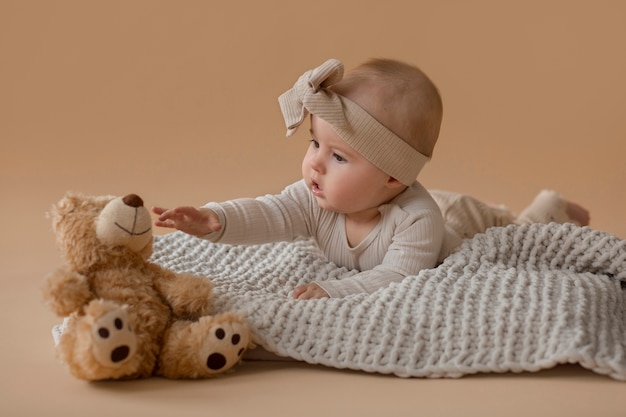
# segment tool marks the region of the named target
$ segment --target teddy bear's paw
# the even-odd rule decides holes
[[[94,320],[92,330],[92,336],[93,346],[92,350],[94,357],[102,366],[109,367],[117,367],[122,365],[134,356],[137,350],[137,338],[131,327],[128,315],[122,307],[114,310],[107,312]]]
[[[200,359],[205,365],[205,371],[207,375],[211,375],[224,372],[240,362],[243,354],[251,343],[250,338],[250,333],[247,326],[237,316],[227,315],[212,318],[206,317],[201,319],[200,322],[204,321],[208,325],[207,332],[200,350]]]

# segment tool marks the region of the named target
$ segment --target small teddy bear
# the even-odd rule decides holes
[[[67,193],[52,209],[51,215],[58,246],[65,258],[66,265],[52,273],[46,280],[44,297],[55,314],[66,319],[64,329],[57,346],[61,358],[68,366],[73,375],[83,380],[129,379],[159,375],[169,378],[202,378],[224,373],[238,363],[246,349],[253,346],[249,329],[240,315],[229,313],[211,316],[212,285],[207,278],[175,273],[148,261],[152,253],[152,219],[140,196],[132,194],[123,197],[95,196]]]

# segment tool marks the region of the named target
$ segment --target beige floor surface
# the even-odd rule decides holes
[[[275,192],[299,177],[300,158],[306,146],[306,131],[286,140],[276,98],[303,71],[332,56],[343,60],[348,68],[372,56],[387,56],[412,61],[428,72],[441,90],[447,111],[435,156],[420,178],[427,187],[463,191],[520,211],[541,187],[554,188],[591,209],[593,227],[625,238],[626,115],[626,54],[621,53],[626,35],[626,2],[604,0],[450,1],[430,0],[320,0],[315,2],[270,0],[262,2],[152,1],[0,0],[0,315],[3,325],[0,347],[0,416],[110,416],[114,415],[265,416],[626,416],[626,384],[571,365],[535,373],[470,376],[456,380],[403,379],[285,362],[246,362],[231,375],[207,381],[169,381],[157,378],[130,382],[86,383],[73,379],[55,359],[50,329],[57,321],[41,302],[40,287],[45,275],[61,264],[45,212],[67,189],[92,194],[140,193],[148,205],[201,204],[207,201]]]

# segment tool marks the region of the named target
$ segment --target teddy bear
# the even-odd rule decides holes
[[[44,285],[44,297],[53,312],[60,317],[65,317],[64,328],[56,347],[59,356],[75,377],[89,381],[111,379],[133,379],[157,375],[169,378],[204,378],[224,373],[240,362],[244,352],[253,345],[249,328],[241,315],[231,312],[211,315],[213,287],[209,278],[174,272],[149,261],[152,251],[153,240],[151,215],[139,195],[131,194],[122,197],[108,196],[88,196],[77,193],[66,193],[50,212],[58,247],[64,256],[66,265],[49,274]]]

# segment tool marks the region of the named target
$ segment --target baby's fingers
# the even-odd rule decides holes
[[[151,209],[154,214],[161,215],[169,210],[164,208],[153,206],[152,209]]]
[[[302,285],[297,287],[296,287],[293,292],[293,298],[294,298],[298,299],[300,295],[304,293],[306,291],[307,287],[306,285]]]
[[[172,220],[172,210],[167,209],[158,207],[152,207],[152,212],[160,216],[154,221],[154,225],[158,227],[175,228],[176,224],[174,220]]]
[[[328,293],[324,290],[318,285],[314,283],[309,283],[311,284],[296,287],[293,293],[293,297],[299,300],[317,299],[321,298],[325,298],[329,297]]]

